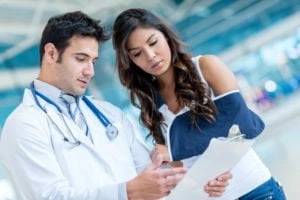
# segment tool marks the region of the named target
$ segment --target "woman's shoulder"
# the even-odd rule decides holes
[[[216,68],[218,67],[222,67],[222,65],[224,65],[220,59],[217,56],[213,55],[197,55],[199,56],[192,57],[192,60],[195,65],[200,69],[202,73],[209,72],[210,72]]]
[[[197,61],[202,60],[208,60],[219,59],[218,56],[211,54],[206,54],[202,55],[204,54],[201,54],[193,56],[192,57],[193,60],[199,60]]]
[[[229,91],[233,89],[237,89],[237,85],[236,80],[233,73],[232,72],[226,65],[226,64],[221,61],[221,59],[214,55],[202,55],[202,56],[198,58],[198,67],[201,72],[203,77],[211,88],[212,88],[215,94],[215,95],[219,95],[225,92]]]
[[[215,55],[202,55],[197,57],[198,59],[198,63],[201,69],[211,68],[215,66],[219,66],[217,65],[222,64],[224,63]]]
[[[220,60],[217,56],[213,55],[199,55],[191,58],[200,75],[202,79],[206,80],[210,78],[210,77],[214,75],[214,73],[218,72],[221,69],[217,69],[220,65],[221,61]]]

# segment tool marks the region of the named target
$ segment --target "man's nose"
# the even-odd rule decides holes
[[[88,75],[92,77],[93,75],[94,77],[94,63],[92,62],[90,63],[85,67],[84,71],[84,75]]]

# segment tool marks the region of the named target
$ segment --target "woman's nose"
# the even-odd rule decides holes
[[[154,50],[150,49],[146,52],[147,54],[147,59],[149,60],[153,60],[156,56],[156,54]]]

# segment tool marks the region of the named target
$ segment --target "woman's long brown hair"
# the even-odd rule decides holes
[[[131,103],[141,110],[140,117],[141,122],[150,130],[149,135],[152,135],[157,144],[165,144],[164,138],[162,134],[161,127],[164,123],[164,119],[157,106],[158,85],[157,81],[153,79],[151,75],[143,71],[130,60],[126,45],[129,36],[137,27],[148,28],[153,28],[162,32],[166,38],[170,47],[172,56],[171,64],[174,68],[175,78],[175,93],[177,100],[181,106],[187,106],[190,110],[192,120],[191,124],[199,126],[196,122],[196,117],[201,116],[209,121],[213,121],[215,119],[216,109],[214,104],[210,97],[210,92],[206,85],[199,78],[196,68],[191,60],[191,56],[182,49],[182,43],[178,38],[165,23],[149,11],[142,9],[128,9],[121,13],[116,19],[113,28],[113,44],[116,51],[116,63],[121,83],[130,90]]]

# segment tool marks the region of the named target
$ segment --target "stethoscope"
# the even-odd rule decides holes
[[[35,101],[39,108],[42,110],[48,115],[47,111],[40,103],[37,97],[38,96],[44,100],[48,103],[54,106],[60,114],[60,117],[64,120],[62,120],[65,125],[68,129],[69,132],[73,139],[73,140],[68,139],[64,133],[53,120],[49,117],[59,130],[64,138],[63,140],[75,146],[79,146],[81,143],[73,134],[68,124],[65,120],[62,109],[54,102],[50,99],[44,95],[35,90],[33,81],[30,86],[30,89],[33,95]],[[82,99],[90,109],[96,116],[100,121],[106,129],[105,133],[109,140],[112,141],[118,136],[118,131],[117,127],[113,125],[97,107],[85,96],[83,96]],[[86,134],[86,136],[88,132],[88,128]]]

